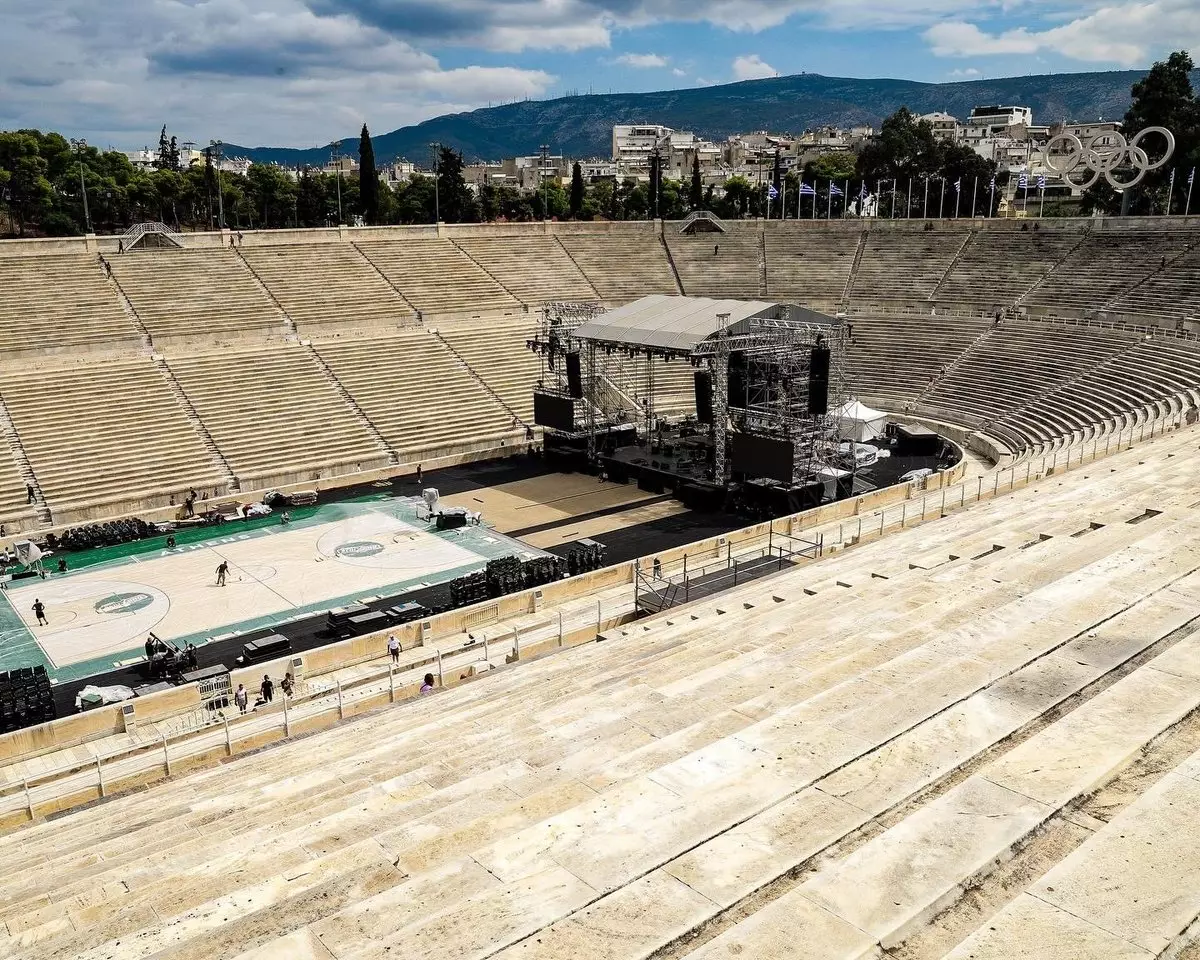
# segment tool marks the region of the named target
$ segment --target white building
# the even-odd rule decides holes
[[[615,125],[612,131],[612,159],[616,162],[630,166],[648,166],[649,158],[656,148],[661,149],[663,144],[675,131],[665,126],[648,124],[639,125]]]
[[[918,119],[929,123],[936,137],[947,140],[954,141],[958,140],[960,127],[959,122],[954,116],[944,112],[933,112],[919,117]]]

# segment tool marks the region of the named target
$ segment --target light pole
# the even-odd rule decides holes
[[[86,226],[88,235],[94,232],[91,221],[87,197],[84,175],[84,167],[82,159],[82,154],[87,148],[87,142],[83,139],[73,139],[70,141],[72,148],[77,151],[80,179],[82,200]]]
[[[543,217],[544,221],[550,220],[548,206],[548,183],[547,176],[548,154],[549,146],[544,144],[540,146],[541,159],[540,174],[543,193]]]
[[[435,225],[440,222],[439,172],[440,168],[440,150],[441,146],[440,142],[435,142],[428,145],[433,153],[434,163],[435,208]]]
[[[223,188],[221,178],[221,168],[220,163],[223,158],[222,143],[210,140],[209,150],[211,156],[215,153],[216,158],[215,169],[217,185],[218,209],[218,223],[219,229],[223,231],[225,228],[225,223],[223,213]]]
[[[331,150],[331,157],[336,169],[337,183],[338,219],[338,226],[342,224],[343,218],[341,186],[340,145],[339,141],[335,141],[330,144]]]

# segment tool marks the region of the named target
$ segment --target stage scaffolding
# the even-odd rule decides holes
[[[582,397],[574,399],[574,433],[586,435],[588,459],[595,462],[599,436],[613,426],[636,424],[640,435],[652,439],[661,433],[666,421],[658,415],[656,370],[665,362],[685,363],[711,373],[713,422],[709,428],[715,458],[712,481],[721,486],[730,481],[729,430],[789,441],[793,449],[792,484],[804,483],[819,475],[821,468],[835,465],[841,435],[837,413],[848,397],[846,374],[847,324],[840,318],[828,317],[794,305],[706,301],[743,312],[740,317],[718,311],[715,333],[710,324],[701,335],[673,342],[631,327],[596,333],[606,314],[597,303],[548,303],[543,306],[538,333],[527,344],[542,360],[538,391],[562,398],[571,397],[566,355],[579,355]],[[809,413],[809,389],[813,352],[820,347],[831,351],[826,414]],[[738,368],[739,396],[729,395],[731,364]],[[662,300],[665,311],[684,298],[648,298]],[[591,332],[581,337],[577,331],[586,324]]]

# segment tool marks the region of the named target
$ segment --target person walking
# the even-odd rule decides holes
[[[44,605],[39,599],[35,598],[35,601],[32,607],[32,611],[34,612],[38,622],[38,625],[48,625],[48,621],[44,612]]]
[[[399,655],[401,648],[400,642],[394,634],[389,635],[387,647],[393,664],[397,664],[399,660]]]
[[[228,561],[223,560],[216,569],[217,585],[222,586],[226,585],[226,578],[228,570]]]
[[[27,503],[31,504],[35,502],[35,493],[33,485],[29,483],[26,484],[27,498]]]
[[[239,684],[234,696],[234,701],[242,715],[246,715],[248,703],[248,693],[243,684]]]
[[[273,699],[273,695],[274,685],[268,674],[264,676],[260,689],[261,698],[265,704],[271,703]]]

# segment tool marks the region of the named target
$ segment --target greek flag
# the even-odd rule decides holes
[[[859,195],[858,195],[860,199],[865,199],[870,195],[867,188],[866,182],[864,181],[861,188]]]
[[[996,177],[993,173],[989,185],[989,190],[994,191],[996,187]]]
[[[801,183],[799,190],[800,195],[805,196],[816,196],[816,191],[814,187],[806,183]]]
[[[1193,186],[1195,175],[1195,168],[1194,166],[1189,174],[1188,181],[1188,186],[1191,187]]]
[[[961,192],[961,178],[956,181],[954,186],[956,194]]]
[[[1020,176],[1018,182],[1018,189],[1028,189],[1028,175],[1023,172]]]
[[[779,197],[779,192],[772,183],[769,187],[768,193],[768,197],[772,200],[777,200]]]
[[[1039,190],[1044,190],[1046,185],[1046,177],[1043,175],[1039,175],[1037,179],[1037,186]]]
[[[844,196],[844,191],[835,184],[831,183],[829,192],[831,196]]]

